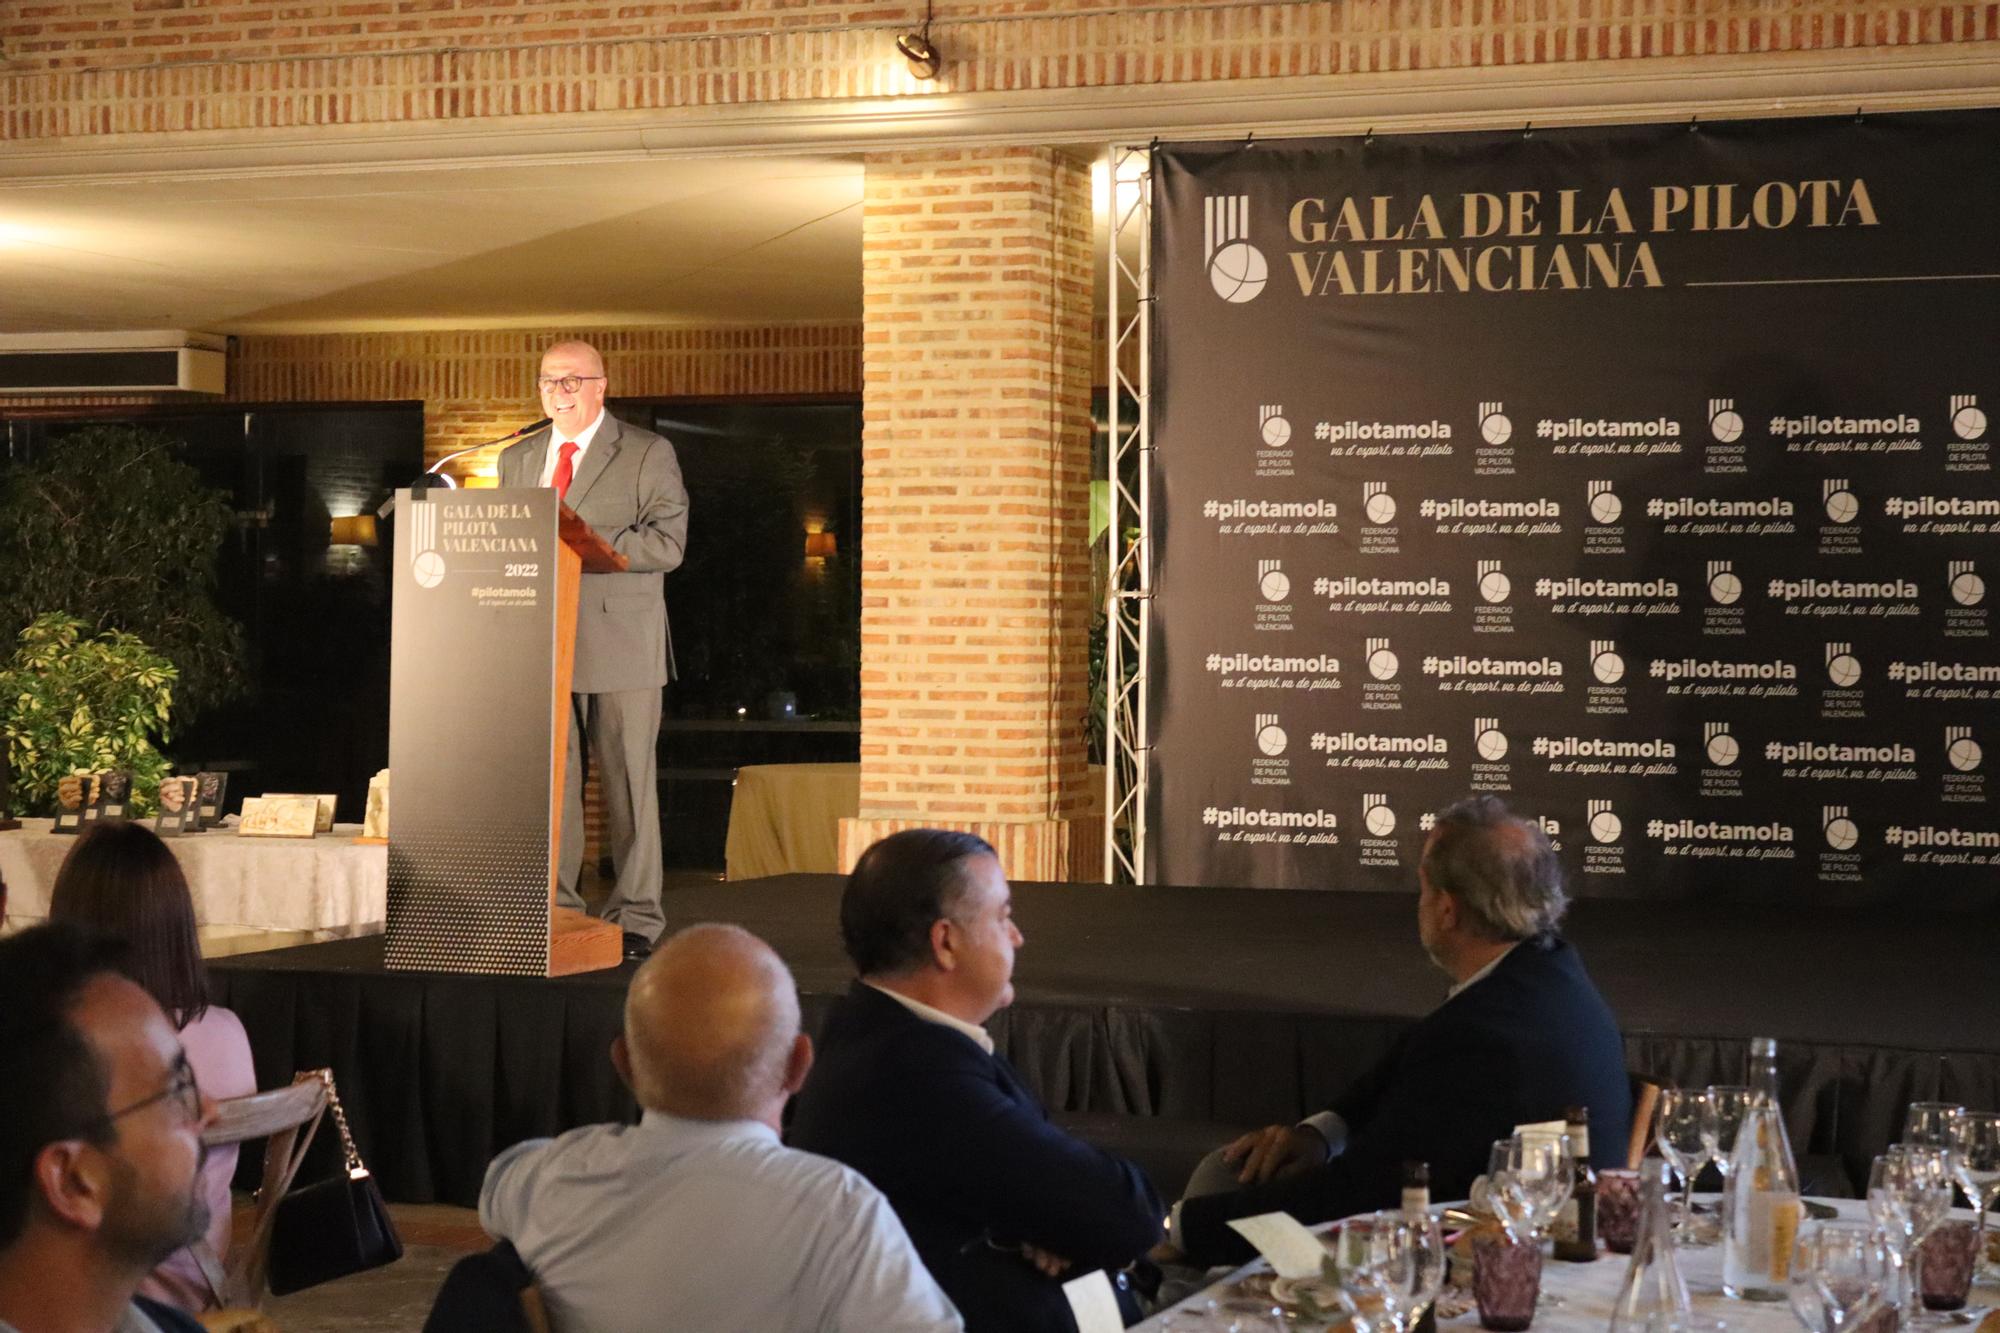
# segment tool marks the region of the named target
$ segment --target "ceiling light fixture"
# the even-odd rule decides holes
[[[931,80],[937,78],[942,65],[942,55],[930,38],[934,0],[927,0],[924,21],[918,30],[900,35],[896,40],[896,48],[909,64],[912,75],[919,80]]]

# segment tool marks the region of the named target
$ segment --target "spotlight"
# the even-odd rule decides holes
[[[935,79],[941,70],[942,55],[930,39],[933,0],[927,0],[925,18],[919,30],[900,35],[896,40],[896,48],[909,64],[913,76],[921,81]]]

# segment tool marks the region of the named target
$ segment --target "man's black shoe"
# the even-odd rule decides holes
[[[654,944],[643,935],[628,931],[623,933],[623,956],[626,961],[642,962],[650,956]]]

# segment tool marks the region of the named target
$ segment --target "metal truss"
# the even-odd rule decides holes
[[[1148,708],[1150,609],[1152,595],[1150,387],[1151,259],[1151,153],[1147,148],[1114,147],[1111,154],[1111,207],[1108,310],[1109,376],[1109,503],[1105,667],[1105,877],[1111,883],[1144,883],[1147,860]]]

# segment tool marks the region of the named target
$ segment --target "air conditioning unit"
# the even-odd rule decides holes
[[[226,388],[227,336],[176,330],[0,335],[0,394],[176,393],[222,395]]]

